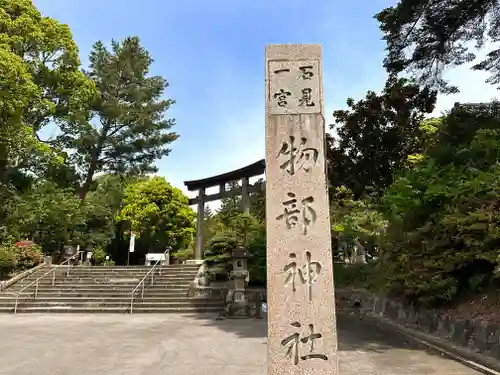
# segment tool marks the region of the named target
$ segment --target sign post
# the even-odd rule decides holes
[[[127,266],[129,266],[130,260],[130,253],[133,253],[135,250],[135,234],[136,233],[132,232],[131,233],[129,244],[129,249],[127,259]]]

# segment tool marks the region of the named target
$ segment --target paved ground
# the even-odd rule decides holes
[[[156,375],[160,374],[177,375],[262,375],[266,373],[266,322],[261,320],[226,321],[165,315],[22,315],[14,316],[0,315],[0,375]],[[433,374],[460,375],[478,375],[478,373],[457,363],[426,351],[411,344],[405,339],[372,323],[360,322],[356,317],[340,316],[338,322],[339,330],[341,375],[429,375]]]

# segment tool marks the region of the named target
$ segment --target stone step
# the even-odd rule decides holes
[[[140,280],[126,280],[116,281],[84,280],[80,281],[74,280],[70,280],[58,281],[56,280],[53,285],[51,282],[39,283],[38,286],[39,288],[52,287],[65,287],[69,285],[78,287],[87,286],[106,286],[113,287],[126,286],[133,287],[138,285]],[[180,286],[185,287],[190,285],[191,281],[187,280],[165,281],[160,280],[151,284],[149,280],[145,282],[145,286]],[[29,288],[36,289],[36,283]]]
[[[56,308],[78,308],[93,307],[91,308],[112,307],[116,308],[123,307],[128,308],[132,301],[124,299],[125,300],[109,301],[91,301],[73,302],[43,301],[23,301],[18,304],[18,308],[28,309],[29,308],[45,308],[49,307]],[[205,300],[186,300],[188,301],[169,302],[134,301],[133,307],[142,308],[149,308],[153,309],[158,308],[178,308],[201,307],[224,307],[223,303],[219,301]],[[15,304],[0,304],[0,308],[14,308]]]
[[[193,280],[197,275],[180,275],[176,274],[168,275],[163,274],[161,275],[155,275],[152,277],[149,274],[145,279],[144,275],[127,275],[123,274],[109,275],[94,275],[96,274],[84,275],[72,274],[68,276],[64,275],[58,275],[54,278],[57,280],[68,280],[73,279],[90,280],[97,279],[101,280],[118,279],[133,279],[139,281],[143,279],[148,280],[152,279],[156,280],[158,279],[171,280]],[[45,277],[39,280],[40,283],[45,281],[52,282],[52,276],[49,277]]]
[[[146,275],[147,274],[127,273],[106,273],[108,274],[102,273],[71,273],[68,275],[65,273],[58,274],[56,277],[60,276],[69,277],[82,277],[80,278],[90,277],[94,278],[95,277],[107,278],[112,277],[135,278],[141,278],[139,279],[150,277],[153,275],[155,277],[172,277],[195,278],[197,273],[169,273],[165,272],[160,274],[158,273]],[[52,275],[49,275],[43,278],[47,278],[52,277]]]
[[[56,293],[75,292],[79,292],[83,293],[92,292],[132,292],[134,289],[139,290],[143,290],[142,286],[140,286],[136,289],[137,285],[135,284],[114,285],[100,284],[67,284],[69,285],[39,286],[38,293],[51,293],[58,292]],[[155,292],[161,292],[163,291],[168,292],[181,290],[185,291],[189,290],[188,284],[184,285],[145,285],[144,290]],[[21,294],[34,294],[37,288],[29,288],[22,291]],[[16,294],[21,291],[7,290],[0,293],[0,296],[6,294]]]
[[[138,285],[141,280],[116,279],[114,280],[55,280],[54,284],[53,286],[51,281],[47,281],[42,283],[38,283],[38,287],[56,286],[77,285],[109,285],[110,287],[114,286],[127,285]],[[154,280],[153,284],[151,284],[151,280],[144,280],[146,285],[180,285],[185,286],[190,284],[192,280],[169,280],[165,281],[159,280]],[[37,284],[33,284],[32,287],[35,288]]]
[[[130,313],[130,306],[124,307],[105,307],[93,308],[85,307],[81,308],[67,307],[58,307],[56,308],[52,307],[18,308],[17,313],[73,313],[86,314],[93,313],[97,314],[104,313]],[[223,309],[222,307],[214,306],[208,306],[204,307],[192,307],[173,308],[171,307],[153,308],[133,307],[133,314],[148,313],[165,314],[172,313],[181,314],[220,313]],[[13,308],[4,308],[0,308],[0,313],[13,313]]]
[[[126,299],[130,299],[132,295],[129,293],[116,293],[112,294],[61,294],[39,295],[36,298],[32,295],[19,296],[19,301],[26,300],[57,300],[61,299],[76,300],[103,300]],[[167,301],[173,299],[184,299],[189,298],[187,292],[181,292],[183,293],[167,294],[144,294],[144,299],[164,300]],[[17,297],[13,296],[0,298],[0,303],[15,301]],[[134,294],[134,299],[141,299],[141,294],[139,293]]]
[[[71,267],[69,268],[73,271],[79,272],[83,271],[92,272],[142,272],[146,273],[150,271],[152,267],[137,267],[133,268],[121,267],[92,267],[80,266]],[[166,266],[161,268],[159,267],[155,268],[153,272],[160,270],[170,272],[179,272],[183,271],[192,272],[197,272],[199,268],[198,266],[194,267],[190,266]],[[62,270],[69,267],[63,266],[59,267]]]
[[[78,273],[83,274],[140,274],[145,275],[151,270],[121,270],[123,271],[115,270],[85,270],[76,268],[72,268],[69,270],[70,274]],[[196,274],[198,270],[185,270],[181,269],[177,270],[169,269],[164,269],[160,270],[156,269],[150,273],[173,274]],[[61,269],[55,272],[67,272],[67,269]]]
[[[37,289],[39,294],[48,293],[64,293],[68,292],[91,293],[120,292],[131,293],[135,286],[135,285],[130,286],[124,285],[114,286],[104,285],[67,285],[63,287],[62,286],[56,287],[49,286]],[[145,291],[157,293],[158,292],[167,292],[188,291],[190,288],[175,286],[167,287],[165,286],[159,287],[152,285],[154,286],[146,286]],[[35,292],[35,288],[30,288],[20,294],[32,294]],[[0,294],[0,295],[11,294],[15,295],[19,292],[6,290]],[[143,290],[140,286],[137,290]]]
[[[68,284],[66,285],[58,285],[50,286],[52,285],[40,286],[37,293],[48,292],[80,291],[81,293],[89,291],[117,291],[132,292],[138,284],[120,285],[98,284]],[[161,291],[188,290],[188,284],[184,285],[145,285],[144,290]],[[28,288],[21,293],[31,294],[35,292],[35,288]],[[6,290],[0,294],[9,293],[17,294],[19,292]],[[137,290],[142,289],[140,286]]]
[[[87,289],[80,288],[62,289],[55,288],[53,289],[38,289],[38,296],[65,295],[77,294],[86,295],[104,295],[129,294],[132,292],[133,288],[115,290],[108,288],[97,289],[93,288]],[[167,288],[152,290],[145,288],[143,292],[151,294],[163,295],[184,294],[188,292],[187,288]],[[16,296],[18,292],[6,291],[4,293],[0,293],[0,299],[5,297]],[[30,291],[25,291],[20,294],[21,296],[28,295],[33,295],[34,290]],[[136,292],[140,292],[139,288]]]
[[[112,296],[122,297],[126,296],[128,299],[132,294],[130,290],[126,291],[106,291],[100,292],[92,291],[84,292],[76,290],[67,292],[53,291],[47,293],[43,292],[37,294],[37,298],[42,299],[42,298],[61,297],[71,297],[75,296],[88,297],[114,297]],[[165,292],[167,293],[151,292],[145,291],[144,295],[156,297],[181,296],[188,296],[188,290],[181,290],[183,291]],[[34,298],[34,293],[24,293],[19,295],[19,298]],[[8,298],[17,298],[17,294],[12,294],[10,295],[2,295],[2,299],[1,297],[0,300]],[[141,291],[137,290],[134,295],[139,297],[141,295]]]
[[[131,295],[106,296],[99,295],[89,296],[69,296],[65,295],[45,296],[38,296],[36,299],[24,297],[26,298],[19,297],[19,301],[37,301],[44,302],[48,301],[53,302],[74,302],[97,301],[121,301],[126,300],[130,301]],[[152,296],[146,295],[142,298],[138,295],[133,299],[139,301],[144,300],[156,302],[179,302],[193,300],[202,300],[201,298],[193,299],[189,298],[186,294],[178,294],[180,295],[162,296]],[[0,304],[15,302],[17,298],[13,297],[4,297],[0,298]]]
[[[101,282],[114,283],[133,282],[138,283],[143,279],[141,278],[121,277],[80,277],[58,278],[54,279],[54,283],[62,283],[73,282],[77,283],[86,282]],[[194,280],[194,278],[188,277],[154,277],[153,280],[154,283],[159,282],[164,283],[173,282],[171,283],[180,282],[190,282]],[[43,279],[38,282],[39,285],[52,284],[52,279]],[[149,277],[143,280],[148,283],[151,283],[151,279]]]

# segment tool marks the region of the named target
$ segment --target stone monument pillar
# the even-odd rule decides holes
[[[268,375],[311,375],[338,375],[336,325],[328,193],[326,181],[325,145],[325,129],[323,101],[321,45],[267,45],[266,50],[266,184],[268,312]]]

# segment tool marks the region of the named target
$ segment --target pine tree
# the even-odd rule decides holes
[[[117,173],[121,175],[138,175],[157,171],[155,161],[168,154],[171,150],[166,146],[178,138],[177,134],[169,131],[176,122],[172,119],[165,118],[165,113],[175,101],[168,99],[161,99],[168,84],[162,76],[149,76],[150,67],[153,61],[148,52],[141,44],[138,37],[128,37],[121,42],[111,41],[111,51],[100,41],[95,43],[90,54],[90,68],[86,73],[96,84],[98,93],[90,109],[90,117],[85,122],[71,123],[62,126],[63,135],[59,139],[68,149],[72,150],[72,158],[81,173],[82,184],[79,196],[84,199],[90,188],[94,175],[99,172]]]
[[[380,22],[380,28],[387,43],[387,54],[384,65],[390,73],[399,73],[404,71],[413,72],[420,83],[440,89],[445,92],[457,92],[458,88],[450,85],[444,80],[442,74],[445,68],[472,62],[476,63],[471,69],[485,71],[491,73],[486,82],[500,86],[500,50],[496,44],[500,41],[500,0],[400,0],[395,6],[386,8],[374,17]],[[482,61],[476,61],[476,55],[470,47],[482,48],[489,44],[493,46]]]

